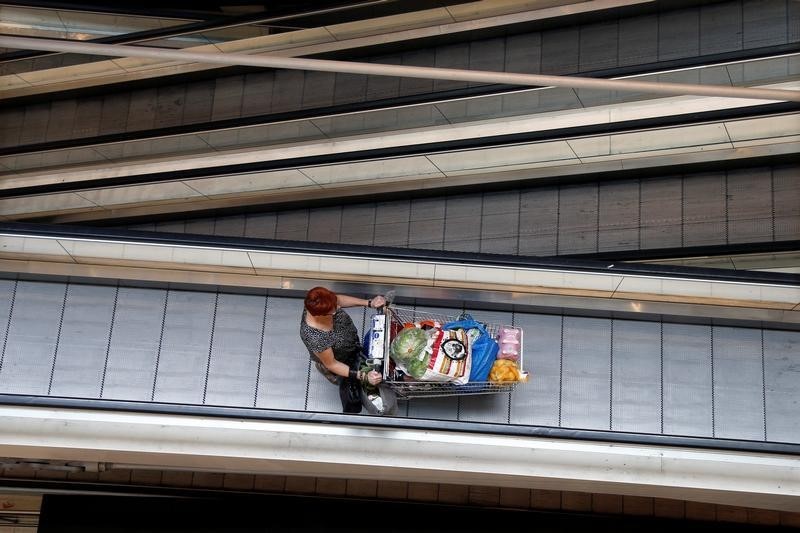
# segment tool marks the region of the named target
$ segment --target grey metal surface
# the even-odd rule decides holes
[[[724,243],[728,242],[727,234],[726,201],[727,190],[724,171],[698,175],[690,179],[683,180],[683,246],[697,246]]]
[[[780,167],[773,170],[774,206],[775,215],[774,222],[774,236],[776,240],[797,238],[800,233],[800,173],[789,167]]]
[[[713,412],[714,406],[712,389],[711,326],[672,324],[665,323],[663,327],[664,379],[664,397],[663,432],[669,434],[699,436],[712,436]]]
[[[7,393],[166,402],[336,413],[340,411],[338,389],[316,371],[297,335],[303,300],[292,297],[59,283],[0,280],[5,304],[0,309],[0,332],[9,331],[0,369],[0,391]],[[397,417],[553,427],[800,443],[800,427],[796,414],[800,399],[800,332],[532,313],[509,309],[465,309],[476,318],[494,324],[512,324],[524,329],[524,365],[531,378],[509,394],[421,399],[400,402]],[[464,307],[436,306],[434,301],[417,301],[418,311],[456,317]],[[361,335],[371,315],[363,308],[348,308]]]
[[[773,240],[772,220],[763,216],[767,209],[771,209],[773,203],[772,194],[771,168],[755,168],[744,171],[737,171],[729,172],[727,178],[727,193],[728,240],[732,243],[747,242],[761,242]]]
[[[612,326],[612,360],[611,429],[621,431],[648,433],[660,433],[661,429],[662,395],[661,386],[661,324],[654,322],[648,322],[624,320],[614,320]]]
[[[267,302],[264,347],[260,366],[256,407],[301,410],[306,408],[310,368],[308,352],[299,340],[299,331],[302,303],[295,298],[287,298],[270,296]]]
[[[17,283],[13,313],[12,312],[2,356],[3,365],[0,369],[0,391],[17,394],[47,395],[50,389],[54,359],[59,336],[65,297],[68,285],[21,281]]]
[[[800,335],[794,333],[766,330],[764,334],[764,376],[766,385],[765,394],[766,422],[766,440],[781,442],[800,442],[800,418],[797,413],[800,408],[800,364],[798,360],[800,352]]]
[[[526,255],[547,255],[787,240],[800,239],[800,188],[796,165],[734,170],[712,174],[702,173],[555,187],[530,187],[495,193],[476,193],[405,200],[396,200],[222,217],[129,226],[134,229],[177,232],[405,247],[442,249]]]
[[[211,405],[251,406],[255,404],[259,364],[262,352],[263,328],[267,301],[265,297],[252,295],[220,294],[218,298],[206,392],[205,403]]]
[[[524,313],[515,313],[514,325],[521,328],[524,333],[524,351],[525,367],[529,374],[529,382],[524,386],[518,386],[511,397],[511,424],[551,426],[556,427],[560,425],[561,388],[562,384],[562,330],[563,317],[555,315],[547,315]]]
[[[714,427],[714,435],[723,438],[743,438],[753,440],[764,439],[765,426],[764,405],[764,367],[761,331],[753,329],[714,327],[713,331]]]
[[[17,281],[13,280],[6,280],[0,280],[0,372],[2,368],[3,357],[5,350],[7,335],[10,325],[10,317],[16,295]]]
[[[479,252],[481,243],[482,211],[482,196],[464,196],[460,195],[447,197],[445,204],[444,249],[467,252]]]
[[[520,190],[519,237],[518,251],[519,255],[556,255],[558,251],[558,237],[560,188],[552,187],[533,190]]]
[[[683,246],[683,179],[678,176],[670,176],[640,181],[640,245],[642,249],[663,248],[675,248]]]
[[[116,288],[108,286],[95,286],[71,284],[67,292],[60,335],[54,363],[52,381],[49,393],[55,396],[98,398],[100,394],[108,349],[108,344],[115,304]]]
[[[611,429],[610,409],[611,361],[611,338],[608,320],[578,317],[564,317],[564,325],[562,353],[562,382],[560,426],[569,428]]]
[[[141,401],[151,401],[154,395],[155,375],[162,337],[167,291],[158,289],[120,287],[118,295],[104,381],[102,391],[102,398]]]
[[[167,295],[166,313],[156,373],[156,380],[154,400],[161,402],[188,403],[201,404],[205,403],[208,374],[211,352],[211,337],[214,325],[216,306],[216,294],[208,293],[170,290]]]
[[[601,183],[598,188],[598,213],[597,217],[598,233],[597,247],[598,251],[635,250],[641,249],[640,234],[641,223],[640,219],[641,191],[641,181],[624,181]]]

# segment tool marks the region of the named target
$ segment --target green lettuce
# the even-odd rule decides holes
[[[429,363],[430,359],[430,353],[426,352],[425,348],[428,340],[428,336],[424,330],[417,328],[407,328],[400,331],[392,342],[390,348],[390,355],[400,367],[404,369],[409,375],[416,379],[422,378]]]

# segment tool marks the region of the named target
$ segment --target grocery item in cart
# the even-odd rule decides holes
[[[462,314],[458,320],[444,324],[444,329],[462,329],[466,332],[470,349],[471,366],[469,378],[469,382],[475,382],[486,381],[499,349],[498,343],[493,339],[491,334],[486,329],[484,324],[473,319],[471,315],[467,314]]]
[[[527,381],[527,373],[521,371],[516,362],[508,359],[500,359],[498,358],[493,365],[489,375],[489,380],[492,382],[522,382]]]
[[[518,361],[520,357],[521,347],[521,329],[510,326],[503,326],[500,330],[498,340],[500,348],[497,358],[500,359],[508,359],[514,361]]]
[[[471,364],[470,350],[467,333],[462,329],[445,330],[438,328],[433,328],[427,332],[430,340],[425,350],[430,352],[429,362],[421,381],[450,382],[457,384],[464,384],[469,381]]]
[[[388,306],[383,311],[386,316],[385,337],[386,346],[385,353],[390,356],[383,359],[383,385],[392,389],[400,400],[468,395],[502,394],[512,392],[518,384],[527,380],[527,373],[523,368],[523,329],[515,328],[519,336],[519,361],[495,359],[499,346],[501,325],[474,320],[466,312],[459,315],[448,315],[429,312],[425,310]],[[468,381],[459,383],[452,381],[429,381],[414,377],[396,362],[395,354],[399,352],[401,360],[403,351],[399,345],[392,346],[394,340],[402,333],[411,337],[419,335],[415,330],[451,329],[463,329],[467,336],[466,347],[471,367]],[[480,342],[486,336],[484,365],[478,369],[481,365],[478,355]],[[463,353],[457,344],[448,344],[450,353],[457,356]],[[480,329],[474,326],[476,322],[488,334],[476,336]],[[425,354],[416,359],[421,362],[426,360]],[[423,351],[427,355],[433,355],[428,351]],[[431,362],[428,357],[426,366]]]
[[[391,344],[390,349],[390,356],[400,370],[416,379],[421,379],[424,375],[430,360],[430,352],[426,350],[429,338],[425,330],[415,327],[408,327],[398,332]]]

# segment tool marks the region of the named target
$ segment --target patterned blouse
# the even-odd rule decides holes
[[[300,323],[300,336],[308,350],[311,358],[316,364],[317,368],[330,381],[335,383],[338,377],[327,369],[319,360],[316,354],[332,347],[335,359],[352,367],[362,349],[358,336],[358,332],[355,325],[350,317],[343,309],[339,308],[333,316],[333,326],[332,331],[324,331],[310,326],[306,321],[306,310],[303,311]]]

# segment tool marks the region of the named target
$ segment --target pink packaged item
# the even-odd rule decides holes
[[[519,343],[504,343],[500,345],[500,350],[497,356],[498,359],[507,359],[515,361],[519,361]]]
[[[500,331],[499,338],[499,342],[503,343],[520,342],[520,329],[508,326],[503,326]]]
[[[521,349],[521,329],[510,326],[502,326],[498,335],[498,342],[500,346],[499,352],[497,356],[498,359],[507,359],[519,362]]]

